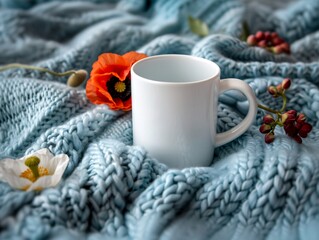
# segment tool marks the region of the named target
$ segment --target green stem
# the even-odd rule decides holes
[[[280,113],[284,111],[286,107],[287,102],[287,98],[285,94],[286,93],[282,93],[281,95],[283,100],[283,104],[281,109],[279,111]]]
[[[269,112],[276,114],[281,113],[279,111],[275,110],[272,109],[260,104],[258,104],[258,108],[260,108]]]
[[[46,72],[52,75],[57,76],[67,76],[75,73],[77,71],[72,70],[61,73],[52,71],[46,68],[39,67],[16,63],[11,63],[13,64],[9,64],[2,66],[0,66],[0,72],[3,71],[8,70],[14,68],[20,68],[34,70],[45,72]]]
[[[280,117],[281,113],[285,110],[287,103],[287,98],[284,92],[281,94],[279,95],[281,96],[283,100],[283,104],[280,110],[278,111],[279,110],[274,110],[263,105],[259,104],[258,103],[258,107],[262,109],[275,114],[279,117]]]

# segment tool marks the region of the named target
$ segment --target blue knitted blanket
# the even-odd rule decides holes
[[[319,2],[315,0],[299,0],[276,9],[256,4],[249,5],[233,0],[142,0],[48,1],[0,0],[0,65],[15,62],[25,63],[44,67],[61,72],[73,69],[85,69],[89,72],[98,55],[107,51],[120,54],[133,50],[152,55],[171,53],[195,55],[214,61],[221,67],[223,77],[237,77],[250,84],[260,103],[274,107],[273,99],[266,92],[267,86],[277,84],[285,77],[292,77],[292,87],[287,93],[289,101],[288,108],[305,113],[314,129],[302,145],[287,136],[282,129],[277,129],[275,142],[267,145],[258,129],[265,112],[259,111],[255,122],[245,134],[230,143],[216,149],[210,167],[173,170],[158,162],[140,146],[133,146],[131,114],[112,111],[106,106],[92,104],[86,99],[84,84],[78,88],[71,88],[65,85],[67,78],[59,78],[43,73],[27,70],[10,70],[0,73],[0,160],[7,156],[18,158],[42,148],[48,148],[54,154],[64,153],[71,157],[62,181],[57,187],[46,189],[40,192],[26,192],[13,189],[4,182],[0,182],[0,239],[188,239],[248,239],[319,240],[319,14]],[[260,48],[250,47],[239,39],[243,21],[247,22],[252,32],[274,30],[291,44],[292,55],[275,55]],[[220,97],[217,131],[225,131],[242,120],[248,108],[245,98],[238,92],[230,91]],[[211,34],[203,39],[190,32],[187,22],[189,15],[207,22]]]

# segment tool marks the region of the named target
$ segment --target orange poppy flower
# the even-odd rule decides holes
[[[127,53],[122,56],[116,54],[110,53],[104,53],[99,56],[97,61],[93,64],[89,79],[86,86],[86,94],[88,98],[92,103],[97,104],[106,104],[113,110],[122,110],[127,111],[131,110],[131,77],[130,73],[131,67],[135,62],[148,56],[147,55],[131,51]]]

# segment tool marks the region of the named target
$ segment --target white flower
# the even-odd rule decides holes
[[[15,160],[13,159],[4,159],[0,160],[0,180],[8,183],[12,187],[17,189],[29,191],[34,190],[41,190],[45,188],[56,186],[60,181],[69,161],[69,156],[62,154],[55,156],[47,149],[41,149],[37,151],[20,159]]]

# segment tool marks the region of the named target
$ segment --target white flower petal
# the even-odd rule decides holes
[[[57,173],[57,169],[60,169],[62,166],[62,169],[60,170],[58,170],[58,172],[62,171],[62,175],[69,162],[69,158],[68,155],[64,154],[60,154],[50,159],[45,161],[41,161],[40,166],[42,166],[48,169],[49,170],[49,174],[52,175]]]
[[[6,159],[1,159],[0,162],[0,179],[4,178],[3,177],[3,174],[1,173],[5,172],[6,167],[8,164],[8,162],[13,161],[14,161],[13,159],[5,158]]]
[[[8,158],[0,160],[0,179],[4,179],[1,176],[1,172],[5,171],[8,172],[8,170],[11,174],[15,174],[16,176],[20,176],[21,173],[28,169],[27,165],[26,167],[25,165],[25,161],[28,157],[35,156],[39,157],[42,163],[43,162],[49,161],[50,159],[54,157],[54,156],[49,150],[44,148],[37,151],[31,154],[27,155],[22,158],[18,159],[10,159]]]
[[[53,187],[57,185],[60,182],[62,175],[58,176],[57,175],[54,175],[50,176],[45,176],[41,177],[36,181],[32,184],[28,190],[28,191],[35,190],[41,190],[49,187]]]
[[[24,162],[27,158],[33,156],[37,156],[41,161],[40,164],[41,165],[42,165],[41,163],[44,162],[48,161],[55,156],[46,148],[44,148],[39,150],[35,152],[33,152],[33,153],[23,157],[23,158],[19,159],[22,160],[24,164]]]
[[[14,159],[4,158],[6,159],[1,159],[0,162],[0,174],[5,171],[6,168],[7,170],[7,166],[11,164],[12,161],[13,163]]]
[[[6,173],[3,173],[3,177],[8,184],[13,188],[19,189],[23,189],[33,184],[32,183],[29,179],[19,177],[13,174],[8,173],[4,172]]]
[[[10,169],[11,167],[11,169],[14,173],[15,175],[20,176],[21,173],[28,169],[29,168],[25,165],[24,161],[22,162],[23,161],[14,160],[14,164],[11,164]]]
[[[41,177],[34,182],[28,190],[28,191],[41,189],[42,188],[46,188],[55,186],[59,183],[66,168],[69,162],[69,157],[65,154],[61,154],[54,157],[50,160],[42,165],[43,166],[47,168],[48,168],[49,172],[50,175]]]
[[[0,160],[0,180],[1,180],[5,181],[2,176],[3,175],[2,173],[4,172],[9,173],[16,176],[20,176],[21,173],[27,169],[27,166],[25,166],[24,162],[18,161],[20,160],[8,159],[4,159]]]
[[[58,178],[59,178],[59,182],[60,180],[61,179],[64,172],[69,162],[69,158],[68,156],[63,154],[62,156],[62,154],[57,156],[53,159],[56,161],[56,160],[58,161],[58,165],[57,165],[53,175]]]
[[[0,160],[0,180],[7,182],[11,187],[19,189],[24,189],[30,186],[27,191],[43,189],[44,188],[56,186],[60,181],[65,170],[69,162],[69,158],[66,154],[62,154],[55,156],[47,149],[40,149],[40,150],[26,156],[22,158],[17,160],[11,159],[4,159]],[[26,159],[31,156],[35,156],[39,157],[40,161],[39,165],[48,169],[50,175],[40,177],[33,183],[29,180],[25,178],[21,178],[20,174],[29,168],[25,164]]]

